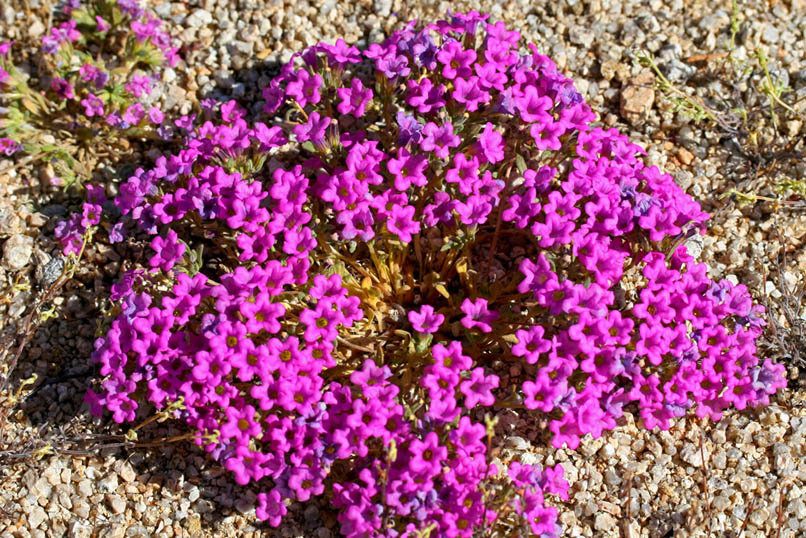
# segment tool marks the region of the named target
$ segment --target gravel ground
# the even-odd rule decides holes
[[[181,62],[167,73],[156,97],[175,112],[187,112],[191,102],[205,97],[236,98],[259,109],[259,87],[292,52],[319,41],[339,38],[361,45],[382,40],[385,34],[409,19],[433,20],[447,10],[488,12],[532,41],[575,81],[605,126],[617,126],[648,150],[648,160],[668,172],[714,216],[707,236],[689,244],[710,267],[712,278],[735,278],[747,284],[758,299],[769,298],[774,318],[781,317],[782,284],[799,285],[806,267],[806,214],[757,204],[742,209],[720,197],[738,182],[727,165],[730,156],[714,131],[693,125],[653,88],[654,75],[635,61],[633,52],[641,47],[654,55],[669,79],[682,85],[697,75],[698,66],[685,59],[725,47],[730,35],[731,2],[596,0],[412,3],[399,0],[321,1],[241,0],[154,2],[148,6],[171,25],[172,34],[188,45]],[[781,392],[767,409],[727,412],[719,423],[702,423],[694,417],[677,420],[668,432],[648,432],[635,426],[632,415],[626,413],[619,427],[596,441],[586,437],[578,451],[549,450],[536,425],[513,411],[500,412],[500,432],[506,439],[502,458],[519,457],[526,463],[562,463],[572,485],[570,501],[559,506],[566,536],[678,537],[689,536],[806,537],[806,393],[795,380],[792,388]],[[99,454],[59,454],[0,467],[0,536],[26,537],[65,536],[284,536],[327,537],[339,534],[332,514],[321,504],[293,505],[285,525],[275,531],[257,522],[250,501],[255,493],[238,487],[188,444],[177,444],[145,449],[109,448]],[[39,440],[92,431],[98,434],[122,433],[109,424],[90,419],[81,401],[89,378],[89,359],[95,327],[94,291],[120,268],[120,256],[114,249],[97,249],[88,254],[89,267],[55,299],[62,316],[40,328],[20,362],[17,379],[37,372],[41,383],[8,420],[4,442],[37,448]],[[8,170],[11,163],[0,160],[0,349],[8,357],[22,320],[31,307],[32,291],[22,289],[30,281],[34,290],[49,283],[62,267],[52,232],[67,202],[32,169]],[[760,46],[777,72],[797,91],[806,88],[806,1],[740,2],[742,26],[737,39],[739,56]],[[36,8],[40,0],[13,1],[0,9],[0,40],[21,38],[19,32],[44,33],[43,21],[25,15],[22,4]],[[789,266],[776,278],[784,237]],[[765,355],[783,355],[770,334]],[[134,154],[145,162],[157,156]],[[802,125],[792,125],[795,134],[802,133]],[[168,428],[154,436],[175,434]]]

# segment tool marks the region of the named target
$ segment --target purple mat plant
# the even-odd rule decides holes
[[[153,408],[190,426],[196,443],[233,473],[236,483],[259,488],[257,516],[277,526],[286,513],[286,502],[325,495],[336,509],[345,536],[558,536],[557,509],[545,502],[548,494],[568,499],[562,469],[493,461],[495,410],[509,406],[546,425],[553,447],[575,449],[583,436],[613,429],[625,405],[634,406],[646,428],[665,428],[689,411],[718,420],[725,408],[764,405],[785,382],[782,366],[759,360],[754,345],[764,323],[745,286],[711,280],[681,242],[704,228],[708,215],[665,174],[641,161],[643,150],[617,131],[594,126],[595,116],[570,81],[532,45],[520,48],[520,35],[472,11],[423,27],[413,23],[363,52],[343,42],[320,44],[294,56],[265,90],[265,119],[251,124],[234,100],[220,107],[221,124],[208,121],[188,132],[185,149],[130,177],[113,200],[123,218],[110,229],[110,241],[148,236],[151,248],[147,267],[130,271],[112,288],[113,311],[94,354],[104,380],[86,397],[96,415],[109,410],[117,423],[141,419]],[[105,194],[93,188],[83,214],[60,228],[68,250],[79,248],[85,227],[97,221]]]

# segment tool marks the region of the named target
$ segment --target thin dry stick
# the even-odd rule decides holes
[[[784,492],[787,485],[782,483],[779,498],[779,503],[777,513],[777,525],[776,538],[780,538],[781,530],[783,526],[784,512],[783,514]]]
[[[631,538],[631,521],[632,517],[631,510],[631,500],[632,484],[633,476],[631,472],[628,476],[628,492],[627,496],[626,519],[622,521],[621,532],[621,538]]]
[[[750,499],[748,506],[746,515],[743,521],[738,534],[736,538],[741,538],[744,533],[748,523],[749,518],[753,511],[755,500],[755,497]]]
[[[704,436],[701,428],[700,433],[700,447],[703,476],[703,489],[705,496],[707,516],[708,516],[708,537],[712,537],[712,514],[711,503],[709,498],[707,482],[708,470],[705,460],[704,453]]]

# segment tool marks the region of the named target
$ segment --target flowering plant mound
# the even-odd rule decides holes
[[[165,122],[165,114],[159,107],[146,104],[162,74],[156,68],[175,65],[179,58],[168,34],[161,29],[162,22],[140,7],[136,0],[68,0],[56,15],[58,21],[42,39],[36,74],[41,90],[30,85],[29,75],[13,64],[11,56],[12,43],[0,43],[0,98],[8,101],[0,113],[0,151],[9,156],[21,150],[36,158],[54,161],[57,176],[50,181],[67,185],[81,178],[89,179],[94,165],[85,157],[77,159],[78,150],[89,150],[89,154],[121,152],[129,147],[120,145],[120,140],[128,138],[174,139],[174,127]]]
[[[549,426],[554,447],[576,448],[582,436],[613,428],[625,404],[634,402],[646,427],[666,427],[689,409],[717,420],[725,408],[763,404],[784,382],[781,366],[759,361],[754,344],[763,323],[744,286],[711,281],[680,243],[702,226],[708,215],[666,175],[640,161],[642,150],[616,131],[593,127],[594,115],[571,83],[533,45],[519,50],[519,35],[475,12],[423,27],[412,24],[363,52],[343,42],[320,44],[296,55],[264,91],[267,122],[246,123],[244,110],[233,101],[221,106],[221,125],[208,121],[188,136],[186,149],[129,178],[113,201],[124,217],[116,233],[150,236],[148,268],[130,271],[112,289],[113,312],[105,335],[97,340],[95,355],[104,381],[86,397],[95,414],[108,409],[116,422],[132,421],[150,404],[193,428],[195,442],[232,472],[238,484],[258,483],[258,516],[277,526],[286,512],[285,501],[326,494],[337,509],[345,536],[470,536],[483,529],[497,536],[557,536],[556,509],[543,503],[545,494],[567,497],[561,469],[492,461],[493,421],[484,410],[518,406]],[[61,229],[69,249],[81,236],[84,224],[75,219]],[[88,210],[103,202],[104,192],[91,189]]]

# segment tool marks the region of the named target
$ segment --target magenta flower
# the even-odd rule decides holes
[[[407,314],[408,319],[416,331],[423,333],[434,333],[438,331],[445,318],[442,314],[436,313],[433,307],[429,305],[423,305],[419,311],[410,310]]]
[[[476,51],[472,49],[467,50],[463,49],[462,44],[457,41],[452,41],[444,46],[437,54],[437,60],[444,65],[442,75],[447,79],[451,80],[459,77],[466,78],[472,75],[472,65],[475,61],[477,56]]]
[[[304,338],[306,342],[311,343],[321,340],[330,341],[334,340],[338,334],[338,326],[342,318],[341,312],[332,308],[334,300],[323,300],[318,302],[314,309],[305,309],[300,315],[300,322],[306,327]]]
[[[110,27],[110,25],[101,17],[96,15],[95,18],[96,24],[96,28],[98,32],[103,32],[107,31]]]
[[[474,75],[467,79],[461,78],[457,78],[454,82],[455,88],[451,96],[458,102],[464,104],[468,112],[475,112],[483,105],[487,104],[491,98],[490,94],[481,88],[479,78]]]
[[[423,441],[416,439],[412,440],[409,450],[411,456],[408,463],[408,468],[417,475],[432,476],[436,475],[439,471],[440,466],[447,453],[447,448],[439,444],[438,435],[434,432],[429,432]]]
[[[104,109],[102,100],[98,97],[91,93],[85,98],[80,101],[81,105],[84,106],[85,112],[86,117],[104,116]]]
[[[431,80],[427,77],[419,81],[410,79],[406,82],[408,91],[405,98],[408,105],[414,107],[421,114],[426,114],[435,109],[439,109],[445,106],[445,101],[443,97],[445,90],[445,85],[434,86]]]
[[[480,135],[478,143],[481,149],[481,153],[488,163],[497,163],[504,159],[506,145],[503,140],[503,136],[495,129],[493,123],[487,122],[484,129]]]
[[[279,526],[283,516],[288,512],[282,500],[283,498],[277,490],[273,490],[267,494],[265,493],[259,493],[257,496],[258,505],[256,509],[256,516],[263,521],[268,521],[271,526],[275,527]]]
[[[327,117],[323,117],[317,112],[312,112],[305,124],[297,125],[292,129],[299,143],[310,141],[317,145],[321,145],[324,141],[326,128],[330,125],[331,118]]]
[[[145,116],[145,111],[141,103],[135,103],[127,108],[122,117],[123,121],[131,126],[135,126],[139,124]]]
[[[424,137],[419,146],[425,151],[433,151],[440,159],[448,159],[450,148],[459,146],[461,140],[453,131],[453,123],[447,122],[440,126],[434,123],[430,122],[425,125],[423,132]]]
[[[545,329],[541,326],[537,325],[525,330],[520,330],[516,331],[516,336],[519,342],[511,348],[512,354],[521,357],[525,357],[527,364],[533,364],[537,362],[541,354],[548,352],[551,348],[551,340],[544,339]]]
[[[75,95],[73,90],[73,86],[66,80],[58,77],[54,77],[51,81],[51,88],[61,99],[70,100],[74,99]],[[1,75],[0,77],[0,85],[3,81]]]
[[[428,166],[428,160],[426,156],[422,155],[412,155],[405,147],[401,147],[398,151],[398,158],[388,160],[387,167],[390,173],[394,174],[395,178],[394,184],[396,189],[400,191],[407,191],[412,184],[418,187],[424,187],[427,183],[427,179],[424,173]]]
[[[154,237],[151,242],[151,247],[156,253],[153,257],[148,260],[151,267],[158,267],[167,272],[181,259],[186,249],[185,245],[178,240],[178,234],[171,228],[165,238],[158,236]]]
[[[338,97],[341,101],[336,109],[342,114],[351,114],[356,117],[360,117],[364,115],[366,106],[372,99],[373,93],[370,88],[365,88],[362,82],[359,78],[353,78],[350,88],[339,88],[336,92]]]
[[[164,114],[159,107],[156,106],[149,109],[148,114],[149,120],[154,124],[158,125],[162,123],[164,119]]]
[[[323,80],[319,74],[312,75],[306,70],[302,70],[297,71],[295,79],[288,83],[286,90],[286,94],[296,100],[300,107],[304,107],[309,104],[315,104],[320,102],[321,96],[318,89],[322,86]]]
[[[483,332],[487,333],[492,332],[492,328],[490,324],[496,320],[499,316],[498,311],[490,311],[488,308],[488,301],[482,297],[472,301],[467,297],[463,302],[460,308],[465,315],[461,320],[462,325],[468,329],[477,328]]]
[[[124,86],[126,91],[138,99],[144,95],[148,95],[151,91],[151,80],[148,76],[134,75],[130,81]]]
[[[552,101],[548,96],[539,96],[537,90],[533,85],[528,85],[522,95],[514,99],[514,103],[522,119],[527,122],[549,123],[552,119],[548,112],[552,106]]]
[[[478,367],[472,370],[470,378],[462,382],[460,386],[460,390],[465,396],[464,405],[466,409],[472,409],[478,404],[485,406],[493,405],[495,398],[492,393],[492,389],[498,387],[499,381],[498,376],[494,375],[484,376],[484,368]]]
[[[420,233],[420,223],[414,220],[415,207],[411,205],[402,206],[394,204],[390,212],[390,216],[385,225],[390,233],[396,234],[403,243],[408,243],[412,241],[412,234]]]

